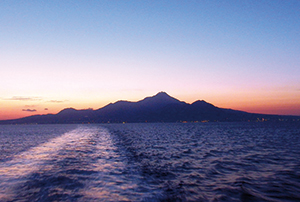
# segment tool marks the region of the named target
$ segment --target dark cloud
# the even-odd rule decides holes
[[[44,110],[48,110],[48,108],[44,108]]]
[[[36,112],[38,110],[34,109],[22,109],[22,111],[29,112]]]
[[[13,96],[13,97],[5,99],[6,100],[21,101],[38,101],[43,99],[40,97],[27,97],[17,96]]]

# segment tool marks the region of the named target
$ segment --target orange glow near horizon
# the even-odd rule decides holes
[[[280,99],[273,95],[262,95],[255,97],[254,94],[249,93],[246,95],[242,93],[237,93],[234,97],[223,95],[218,96],[206,94],[204,96],[194,95],[185,95],[182,93],[174,94],[169,93],[169,95],[187,103],[192,103],[198,100],[204,100],[218,107],[244,111],[252,113],[270,114],[287,115],[300,115],[300,95],[284,93],[282,94]],[[23,100],[0,100],[1,109],[0,110],[0,120],[14,119],[39,114],[55,114],[65,108],[85,109],[89,108],[98,109],[103,107],[108,104],[119,100],[138,101],[143,99],[146,95],[140,95],[144,97],[137,98],[138,92],[134,97],[132,93],[128,99],[124,93],[120,99],[112,96],[111,101],[103,96],[104,97],[96,99],[80,99],[72,101],[68,101],[48,100],[50,101],[38,100],[31,101]],[[152,97],[153,95],[147,95]]]

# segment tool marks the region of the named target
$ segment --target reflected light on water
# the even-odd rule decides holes
[[[0,164],[0,197],[1,201],[10,201],[15,199],[23,198],[29,201],[37,199],[41,201],[54,199],[60,201],[68,200],[70,198],[76,198],[81,201],[96,201],[100,200],[111,201],[131,201],[142,197],[143,192],[133,195],[126,192],[134,193],[138,186],[137,182],[141,181],[139,173],[126,164],[127,160],[125,155],[121,156],[118,151],[109,132],[105,129],[101,127],[88,127],[82,126],[66,133],[45,143],[30,149],[17,155],[11,160]]]
[[[74,131],[74,127],[57,134],[63,134],[53,139],[34,134],[27,131],[45,128],[44,133],[66,126],[58,126],[44,127],[40,126],[28,127],[23,139],[19,137],[20,132],[15,132],[11,139],[6,135],[5,142],[17,140],[14,148],[18,147],[23,140],[33,137],[44,139],[47,143],[37,143],[35,147],[24,147],[25,152],[17,153],[10,152],[7,159],[0,163],[0,201],[131,201],[282,201],[281,199],[288,201],[299,201],[300,194],[299,179],[299,154],[300,130],[299,126],[269,125],[258,123],[243,123],[181,124],[119,124],[97,125],[80,125]],[[17,131],[21,128],[14,128],[10,131]]]
[[[37,172],[42,166],[44,170],[51,170],[52,165],[45,164],[46,161],[50,161],[66,144],[76,143],[77,140],[86,137],[90,136],[94,131],[89,131],[82,129],[77,129],[66,133],[59,137],[53,139],[45,143],[14,156],[14,157],[11,161],[5,162],[0,164],[0,180],[1,178],[0,187],[0,198],[5,197],[10,190],[15,184],[25,180],[21,178],[23,178],[31,173]]]

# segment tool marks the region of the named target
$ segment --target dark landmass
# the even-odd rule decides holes
[[[119,101],[109,104],[102,108],[95,110],[90,109],[82,110],[78,110],[71,108],[64,109],[57,114],[35,115],[18,119],[0,121],[0,124],[57,124],[80,123],[125,123],[154,122],[216,122],[251,121],[300,121],[300,116],[269,115],[250,113],[236,110],[220,108],[213,105],[202,100],[195,101],[194,103],[190,104],[178,100],[170,96],[166,92],[161,92],[152,97],[147,97],[137,102]]]

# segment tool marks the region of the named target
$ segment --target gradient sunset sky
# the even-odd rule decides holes
[[[0,6],[0,119],[9,119],[38,114],[56,113],[67,107],[73,107],[78,109],[89,108],[97,109],[111,102],[122,100],[136,101],[163,91],[180,100],[190,103],[200,99],[221,107],[259,113],[300,115],[300,0],[294,0],[248,0],[232,0],[217,1],[211,0],[127,1],[76,1],[58,0],[48,1],[38,0],[34,1],[28,0],[2,0]]]

